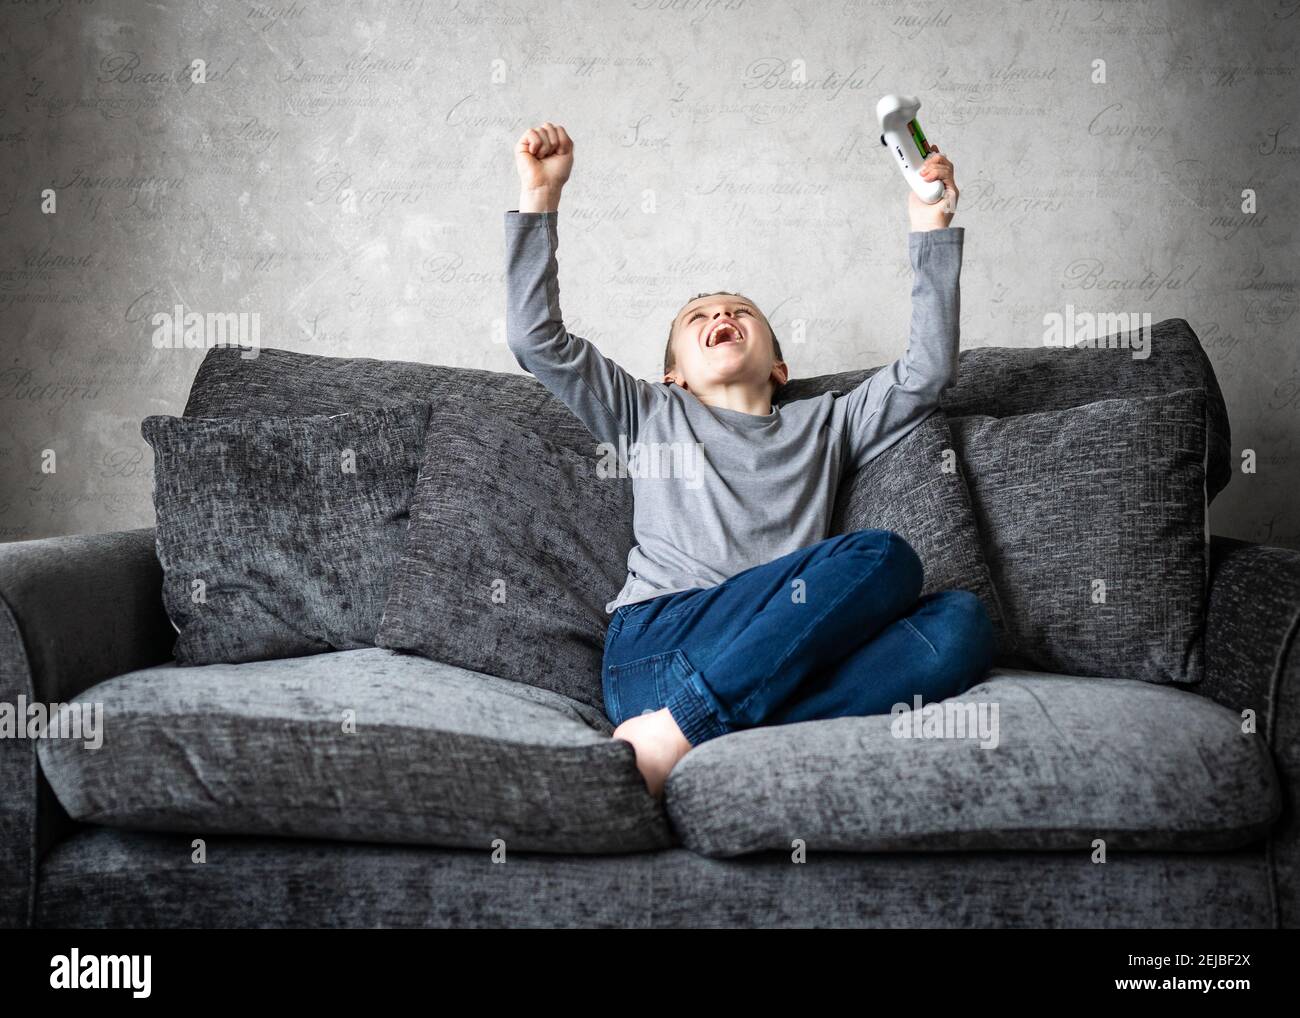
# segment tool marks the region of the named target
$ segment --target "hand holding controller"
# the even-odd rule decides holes
[[[923,179],[919,173],[920,166],[930,153],[930,147],[916,119],[921,103],[916,97],[890,94],[880,99],[875,110],[882,131],[881,140],[916,195],[927,204],[934,204],[944,196],[943,182]]]
[[[916,116],[921,104],[916,97],[891,94],[881,98],[877,105],[877,117],[882,129],[881,141],[912,190],[908,202],[914,229],[945,228],[955,212],[958,193],[954,180],[951,162],[945,157],[938,154],[938,148],[927,141]]]

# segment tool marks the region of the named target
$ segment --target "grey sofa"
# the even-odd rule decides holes
[[[1300,552],[1213,536],[1203,681],[1181,689],[1128,675],[1080,678],[999,666],[966,695],[996,697],[1019,741],[991,758],[969,744],[890,739],[887,714],[741,731],[697,747],[671,775],[662,804],[646,796],[630,750],[599,711],[553,692],[374,647],[239,665],[175,666],[152,529],[18,542],[0,546],[0,703],[103,702],[113,725],[111,752],[78,753],[44,739],[0,738],[0,924],[16,927],[372,927],[522,926],[1143,927],[1265,928],[1300,926],[1300,648]],[[266,350],[254,361],[217,348],[207,353],[190,392],[186,415],[337,412],[451,390],[500,400],[501,411],[575,443],[586,439],[577,421],[528,376],[365,359],[340,359]],[[984,348],[963,352],[961,381],[944,395],[946,413],[1003,416],[1203,385],[1209,399],[1208,494],[1222,490],[1232,469],[1226,410],[1209,362],[1185,320],[1159,322],[1148,362],[1122,351]],[[318,726],[358,697],[370,705],[379,735],[348,757],[321,757]],[[777,398],[792,399],[857,384],[869,371],[793,380]],[[314,801],[297,814],[263,802],[258,789],[289,784]],[[184,783],[189,812],[179,818],[169,793]],[[1243,736],[1243,711],[1257,729]]]

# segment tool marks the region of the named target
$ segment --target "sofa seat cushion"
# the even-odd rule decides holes
[[[648,795],[629,742],[609,738],[611,727],[599,712],[551,692],[378,647],[266,661],[184,667],[170,663],[117,676],[89,688],[74,702],[102,705],[102,739],[42,738],[38,745],[41,766],[61,804],[74,819],[113,827],[184,832],[277,835],[474,848],[535,851],[589,853],[644,851],[673,844],[662,805]]]
[[[1069,850],[1092,854],[1101,838],[1107,849],[1205,851],[1239,847],[1261,838],[1282,811],[1280,784],[1262,734],[1244,733],[1236,713],[1194,692],[1133,679],[1068,676],[999,667],[962,695],[912,711],[750,728],[702,744],[686,755],[670,774],[664,790],[669,817],[686,847],[710,857],[730,857],[763,850],[854,851],[955,850]],[[953,724],[944,738],[940,709],[953,715],[965,711],[967,734]]]

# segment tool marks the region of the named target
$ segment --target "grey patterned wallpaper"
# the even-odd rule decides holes
[[[0,540],[151,526],[150,453],[138,430],[145,415],[180,412],[203,349],[185,347],[186,316],[214,316],[261,346],[520,371],[505,345],[502,213],[518,201],[512,147],[525,128],[548,119],[566,126],[575,143],[576,165],[561,208],[561,290],[566,323],[638,375],[656,378],[669,318],[700,290],[739,289],[759,302],[777,329],[794,376],[872,366],[901,354],[910,312],[906,187],[879,147],[873,106],[884,92],[918,94],[925,132],[954,163],[962,197],[954,225],[964,225],[963,346],[1042,344],[1048,319],[1107,313],[1186,318],[1204,341],[1226,394],[1237,455],[1254,456],[1213,506],[1214,532],[1300,548],[1300,371],[1296,287],[1300,120],[1296,68],[1300,0],[1007,2],[644,0],[569,3],[297,0],[270,3],[5,0],[0,20]]]

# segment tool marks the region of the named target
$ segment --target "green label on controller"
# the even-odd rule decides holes
[[[923,159],[930,155],[927,141],[924,134],[916,120],[913,119],[908,122],[908,128],[912,138],[916,145]]]

